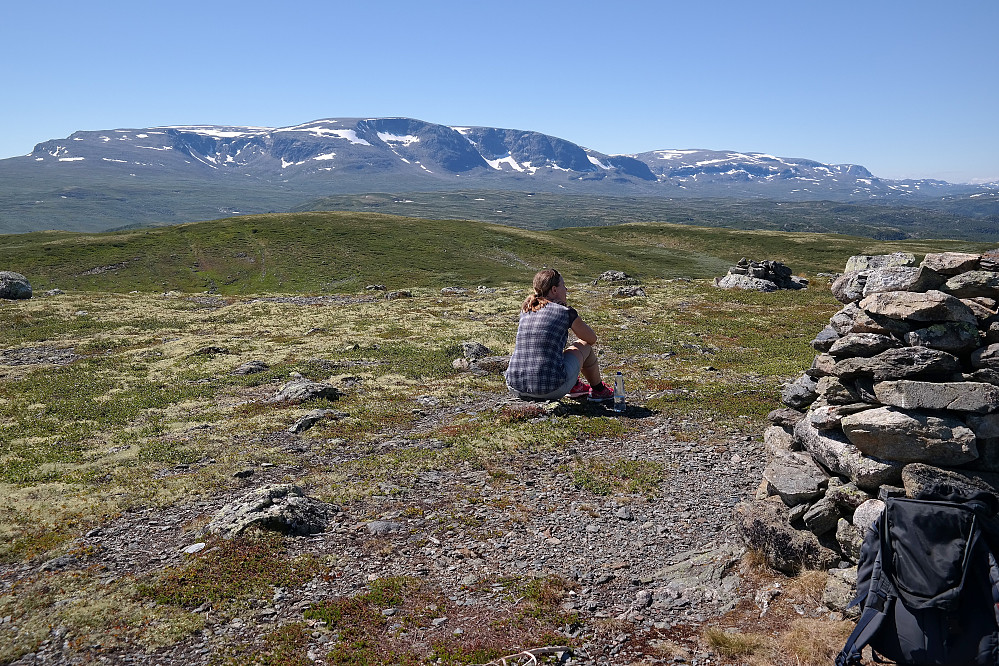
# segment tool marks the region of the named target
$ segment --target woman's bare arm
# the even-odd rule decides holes
[[[595,344],[597,341],[597,336],[590,326],[583,321],[578,315],[571,325],[571,329],[578,339],[589,344]]]

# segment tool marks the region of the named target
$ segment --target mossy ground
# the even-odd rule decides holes
[[[325,299],[258,298],[253,295],[131,291],[129,279],[148,289],[153,278],[118,275],[114,291],[67,290],[65,294],[0,304],[3,347],[29,353],[71,348],[78,359],[66,364],[0,364],[0,558],[10,566],[68,553],[82,534],[135,507],[162,507],[239,488],[234,472],[268,463],[295,468],[294,480],[324,500],[344,504],[363,501],[402,478],[422,472],[468,466],[503,481],[511,455],[559,450],[577,438],[624,438],[640,421],[572,407],[553,413],[537,405],[508,406],[499,402],[506,392],[500,375],[475,376],[452,367],[464,341],[480,341],[499,355],[512,352],[519,307],[531,269],[515,262],[518,281],[456,267],[453,274],[408,284],[415,297],[390,301],[362,287],[370,277],[362,272]],[[599,268],[618,268],[612,258],[647,268],[680,246],[690,255],[691,241],[674,229],[640,225],[586,230],[588,236],[549,239],[553,247],[531,254],[530,262],[550,261],[568,246],[570,301],[600,335],[600,362],[605,373],[624,372],[630,404],[644,413],[762,433],[765,413],[779,406],[779,385],[809,365],[814,352],[807,343],[838,308],[825,279],[812,276],[809,290],[768,294],[717,290],[708,279],[643,278],[648,298],[612,299],[612,285],[589,283],[600,271],[588,269],[587,252],[602,253]],[[256,562],[244,550],[185,571],[163,571],[158,577],[103,587],[90,571],[38,575],[0,594],[0,614],[13,620],[0,626],[0,663],[32,649],[57,624],[84,643],[103,631],[114,641],[156,646],[200,628],[189,608],[209,596],[203,582]],[[593,494],[630,493],[653,497],[670,472],[658,462],[577,457],[568,470],[579,488]],[[529,613],[519,633],[484,637],[480,646],[459,641],[432,648],[442,663],[468,663],[516,646],[517,637],[538,639],[559,628]],[[897,248],[802,238],[789,243],[780,259],[819,267],[842,266],[850,252]],[[344,396],[336,402],[285,406],[264,403],[293,372],[344,387]],[[329,407],[347,415],[320,423],[299,438],[326,457],[298,458],[285,447],[288,426],[315,407]],[[300,663],[303,626],[295,625],[266,637],[267,663]],[[531,231],[488,229],[512,239],[518,259],[537,246]],[[103,244],[91,260],[66,249],[65,261],[111,264],[115,254]],[[253,358],[271,366],[265,373],[236,377],[231,370]],[[55,253],[84,240],[35,234]],[[473,288],[466,297],[441,297],[438,281]],[[287,268],[294,253],[278,255],[276,238],[266,260]],[[535,593],[539,609],[558,597],[554,584]],[[99,276],[62,284],[102,290]],[[434,589],[411,590],[414,600],[429,603]],[[426,446],[393,447],[386,444],[400,437]],[[363,615],[365,598],[340,604]],[[122,241],[157,233],[190,234],[183,230],[138,232]],[[747,236],[758,250],[788,238],[769,241]],[[212,265],[207,239],[198,266]],[[713,254],[703,264],[713,270],[725,263]],[[274,585],[297,585],[296,570]],[[495,290],[478,293],[473,287],[485,281]],[[735,245],[716,254],[738,258]],[[52,262],[49,275],[59,276],[59,262]],[[250,281],[239,286],[282,284]],[[396,279],[416,279],[410,270]]]

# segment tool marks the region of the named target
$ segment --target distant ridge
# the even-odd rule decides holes
[[[881,203],[936,206],[941,202],[961,202],[964,214],[984,216],[998,212],[999,185],[957,185],[935,180],[896,181],[877,178],[861,165],[829,165],[810,160],[731,151],[687,150],[654,150],[633,155],[608,155],[544,133],[500,128],[439,125],[409,118],[323,119],[289,127],[177,126],[76,132],[68,137],[39,143],[29,155],[0,160],[0,234],[46,229],[97,230],[133,225],[166,224],[252,213],[283,212],[324,196],[370,192],[445,191],[479,189],[641,197],[755,199]]]

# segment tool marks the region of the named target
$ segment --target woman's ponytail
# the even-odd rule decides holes
[[[539,310],[550,302],[545,296],[554,288],[558,286],[562,278],[558,271],[554,269],[544,269],[535,275],[533,281],[533,291],[522,304],[522,312],[535,312]]]

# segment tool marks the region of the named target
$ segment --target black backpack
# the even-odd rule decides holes
[[[869,644],[875,654],[900,664],[927,666],[999,665],[999,568],[984,527],[996,512],[996,497],[987,492],[960,491],[948,486],[939,486],[921,493],[918,499],[888,498],[883,512],[866,533],[858,567],[857,596],[850,606],[863,602],[863,610],[856,627],[836,660],[837,666],[850,666],[861,663],[861,650]]]

